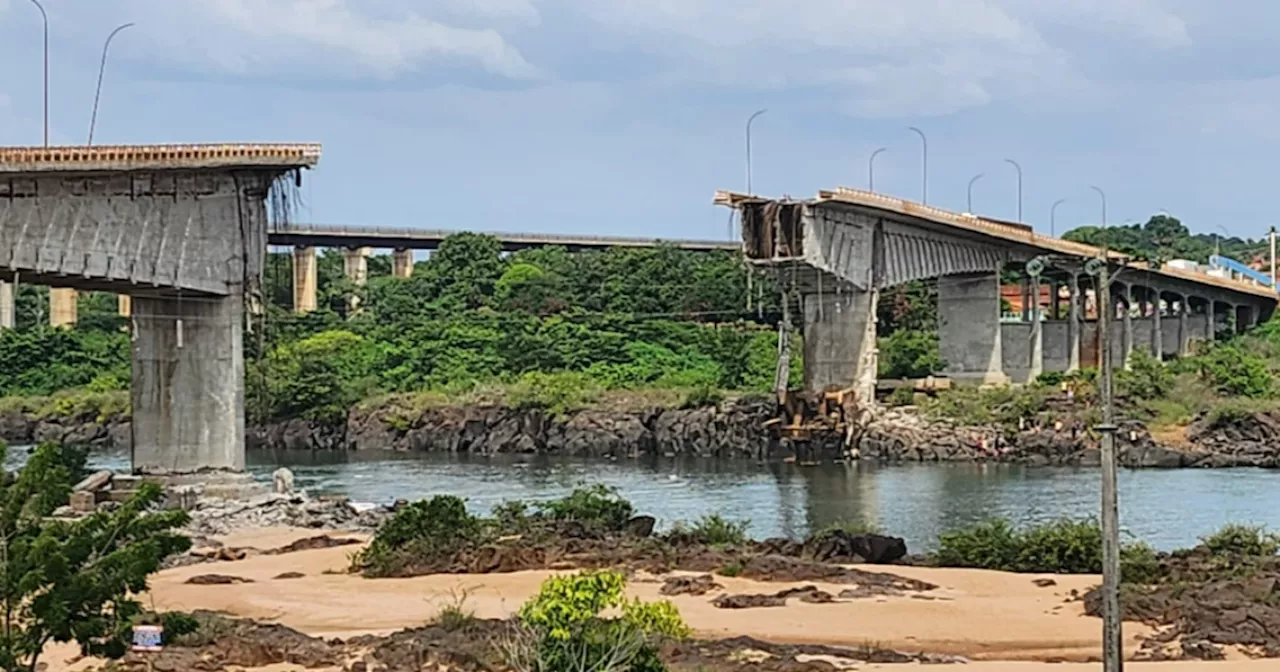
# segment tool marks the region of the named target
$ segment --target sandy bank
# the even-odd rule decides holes
[[[808,604],[793,600],[786,607],[738,610],[717,609],[707,597],[679,596],[671,599],[701,637],[749,636],[777,642],[855,646],[871,644],[894,649],[960,655],[979,660],[1086,660],[1099,652],[1100,622],[1084,615],[1082,603],[1068,600],[1071,589],[1083,592],[1098,581],[1092,576],[1053,577],[1058,584],[1044,589],[1033,584],[1034,576],[970,570],[892,567],[892,573],[937,584],[941,588],[926,595],[865,598],[831,604]],[[436,575],[404,579],[365,579],[343,573],[354,547],[340,547],[165,570],[154,578],[152,596],[156,608],[166,610],[211,609],[242,617],[279,622],[311,635],[343,638],[364,634],[384,634],[423,623],[461,594],[479,618],[502,618],[512,614],[550,573],[543,571],[479,575]],[[266,530],[240,533],[225,541],[237,546],[274,547],[315,532]],[[796,585],[718,578],[729,593],[771,593]],[[190,577],[211,572],[251,579],[247,584],[203,586],[185,584]],[[642,579],[630,583],[628,592],[643,599],[659,599],[660,582]],[[1136,637],[1149,631],[1127,623],[1126,638],[1136,651]],[[815,584],[835,595],[848,586]],[[305,574],[298,579],[274,579],[285,571]]]

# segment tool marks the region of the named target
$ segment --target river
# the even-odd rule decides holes
[[[804,466],[733,461],[654,459],[629,461],[580,460],[544,457],[448,455],[444,454],[290,453],[250,452],[249,471],[266,482],[281,463],[294,471],[296,485],[316,494],[349,496],[352,500],[381,503],[450,493],[466,498],[473,511],[484,512],[503,500],[548,498],[563,495],[582,482],[612,484],[642,512],[658,517],[662,526],[716,512],[730,518],[750,520],[753,537],[799,536],[838,520],[861,517],[874,522],[888,533],[905,537],[912,552],[931,550],[941,532],[992,517],[1007,517],[1018,524],[1097,515],[1100,471],[1086,468],[1029,468],[1009,465],[945,464]],[[1280,526],[1280,472],[1246,469],[1186,470],[1121,470],[1119,483],[1122,527],[1130,538],[1140,538],[1162,550],[1188,546],[1229,521]],[[126,470],[128,455],[104,453],[91,456],[94,467]],[[24,449],[10,450],[9,469],[21,462]]]

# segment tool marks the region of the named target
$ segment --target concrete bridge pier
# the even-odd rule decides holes
[[[71,328],[77,323],[78,315],[78,293],[76,289],[60,288],[50,288],[49,293],[49,310],[50,326],[57,328]]]
[[[877,374],[876,319],[878,292],[874,290],[861,291],[846,285],[838,292],[813,293],[802,295],[803,325],[804,386],[807,391],[817,392],[831,387],[854,388],[860,400],[873,399]]]
[[[362,287],[367,283],[368,273],[367,260],[371,253],[371,248],[365,247],[349,248],[343,250],[344,270],[344,276],[357,287]],[[348,298],[348,310],[353,313],[358,311],[360,306],[360,297],[354,294]]]
[[[15,286],[11,283],[0,281],[0,329],[11,329],[15,328],[16,320],[16,307]]]
[[[1159,291],[1149,292],[1149,300],[1151,304],[1153,328],[1150,351],[1153,357],[1158,361],[1163,361],[1164,350],[1163,346],[1164,336],[1162,321],[1163,303],[1162,297]]]
[[[393,249],[392,265],[393,276],[402,279],[407,279],[411,277],[414,269],[414,259],[413,250],[409,249]]]
[[[1069,274],[1068,281],[1069,294],[1068,303],[1068,372],[1075,372],[1080,370],[1081,360],[1082,325],[1082,307],[1083,297],[1080,291],[1079,273],[1073,271]]]
[[[942,276],[938,279],[938,312],[940,353],[946,365],[945,373],[958,383],[1003,384],[1010,382],[1002,367],[1002,344],[1000,283],[999,272],[994,271]]]
[[[294,312],[298,314],[305,314],[315,311],[317,307],[317,258],[316,247],[300,247],[293,248],[292,259],[293,281],[293,302]]]
[[[244,469],[244,367],[242,346],[243,300],[237,289],[230,297],[195,297],[135,298],[133,302],[135,330],[131,386],[133,447],[132,459],[135,472],[180,471],[200,467],[240,471]]]

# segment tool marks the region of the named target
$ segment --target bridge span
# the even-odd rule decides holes
[[[454,230],[401,227],[344,226],[309,224],[290,224],[282,226],[272,226],[268,233],[270,244],[283,246],[349,248],[383,248],[405,250],[435,250],[447,237],[461,232]],[[496,238],[504,251],[516,251],[539,247],[560,246],[572,251],[654,247],[665,245],[692,251],[737,251],[742,244],[735,240],[701,240],[589,235],[475,231]]]
[[[1072,371],[1098,362],[1098,335],[1093,277],[1085,272],[1085,262],[1105,255],[1101,249],[1036,233],[1029,226],[952,212],[866,191],[840,188],[809,199],[772,199],[724,191],[715,193],[714,203],[739,210],[746,260],[763,272],[773,273],[797,306],[803,321],[805,384],[808,390],[854,387],[864,400],[874,393],[877,365],[875,314],[880,291],[915,280],[937,279],[940,350],[947,376],[964,383],[1028,382],[1044,371]],[[1155,357],[1189,353],[1197,340],[1208,340],[1227,328],[1243,329],[1270,317],[1277,304],[1277,292],[1254,281],[1132,261],[1110,252],[1107,262],[1112,265],[1114,310],[1113,361],[1125,362],[1136,347],[1146,347]],[[1023,279],[1024,310],[1019,322],[1001,319],[1000,273],[1012,264],[1022,267],[1035,258],[1044,271]],[[1051,285],[1047,296],[1039,290],[1043,282]]]

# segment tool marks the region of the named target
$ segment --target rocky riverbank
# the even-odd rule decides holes
[[[927,418],[912,409],[888,409],[872,417],[856,433],[816,425],[799,435],[783,427],[774,401],[757,397],[697,408],[588,409],[558,415],[541,409],[516,409],[499,406],[432,406],[406,414],[403,408],[374,406],[353,408],[342,422],[330,424],[294,419],[249,428],[249,444],[256,449],[498,453],[536,453],[591,457],[626,458],[650,455],[689,456],[761,460],[834,461],[848,458],[889,462],[997,462],[1041,466],[1058,465],[1093,466],[1099,462],[1098,438],[1083,421],[1068,420],[1011,432],[996,426],[971,426]],[[1117,435],[1122,466],[1138,468],[1239,467],[1280,468],[1280,413],[1254,413],[1198,419],[1174,438],[1162,433],[1158,440],[1138,421],[1125,421]],[[90,412],[54,417],[0,410],[0,438],[16,445],[50,441],[127,449],[131,432],[127,414],[100,415]]]

